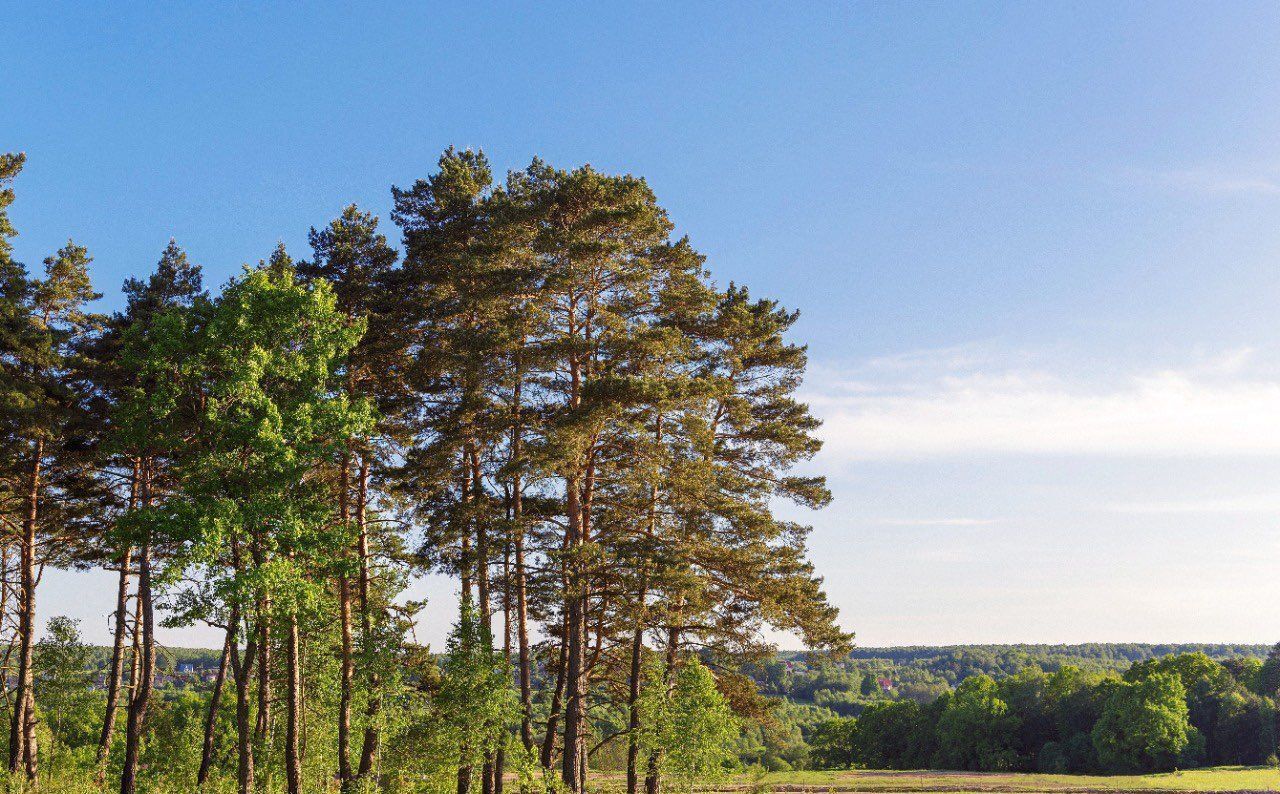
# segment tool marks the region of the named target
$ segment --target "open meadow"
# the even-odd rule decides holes
[[[1063,792],[1071,793],[1139,791],[1150,792],[1173,791],[1223,792],[1280,790],[1280,770],[1268,767],[1249,767],[1229,766],[1143,775],[1067,775],[1024,773],[994,773],[947,771],[890,771],[868,770],[828,771],[800,771],[773,773],[758,777],[737,779],[722,790],[793,792]]]

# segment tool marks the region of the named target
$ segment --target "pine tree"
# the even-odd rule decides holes
[[[90,285],[87,267],[90,259],[85,249],[71,242],[45,260],[44,278],[30,281],[16,268],[8,278],[6,299],[16,306],[16,337],[22,341],[9,354],[19,383],[17,404],[10,413],[11,448],[19,467],[23,512],[17,533],[19,591],[16,641],[18,657],[10,727],[10,774],[24,770],[28,778],[36,778],[37,762],[34,705],[32,685],[37,583],[44,565],[66,559],[82,535],[81,525],[99,497],[83,420],[87,389],[77,350],[94,328],[95,318],[85,312],[85,304],[97,297]]]
[[[406,190],[395,190],[396,208],[393,216],[405,231],[406,255],[404,279],[408,300],[405,325],[417,335],[414,377],[417,391],[424,397],[416,422],[416,440],[404,470],[406,487],[426,498],[420,516],[429,529],[425,551],[437,566],[460,574],[464,601],[475,605],[481,626],[492,633],[492,568],[499,558],[499,499],[485,484],[501,465],[501,448],[510,419],[494,399],[508,374],[504,350],[512,332],[521,286],[513,260],[505,254],[493,215],[492,176],[484,154],[450,149],[440,157],[438,173]],[[485,794],[501,786],[496,757],[485,760],[480,783]],[[459,768],[459,790],[470,784],[471,770]]]
[[[99,775],[103,772],[112,741],[123,666],[128,619],[129,583],[134,565],[137,569],[136,611],[141,617],[134,627],[140,654],[132,660],[137,680],[128,700],[124,761],[121,778],[121,794],[131,794],[136,788],[137,770],[153,684],[156,650],[155,628],[154,563],[158,550],[148,524],[131,524],[133,510],[155,507],[172,487],[168,472],[184,441],[180,427],[165,426],[165,420],[175,417],[170,382],[175,370],[156,369],[152,355],[157,345],[173,345],[176,340],[159,338],[173,328],[169,313],[190,313],[197,303],[205,303],[200,270],[171,239],[147,281],[130,278],[125,283],[126,309],[112,318],[107,331],[93,347],[98,390],[110,407],[109,434],[105,463],[120,470],[127,485],[127,510],[117,532],[108,534],[105,556],[119,568],[112,662],[108,683],[107,706],[98,748]]]
[[[644,181],[630,176],[608,177],[588,167],[562,172],[537,161],[509,182],[509,191],[529,208],[533,230],[531,247],[542,271],[540,281],[546,307],[546,323],[536,343],[547,352],[546,377],[541,381],[544,433],[539,453],[560,481],[565,529],[559,556],[563,578],[563,678],[564,704],[561,776],[570,791],[580,792],[585,784],[587,724],[586,705],[591,666],[599,654],[587,654],[593,604],[604,614],[599,598],[593,598],[593,578],[599,574],[605,550],[594,524],[596,487],[607,474],[605,455],[624,430],[629,411],[644,401],[643,377],[637,373],[656,332],[654,318],[670,262],[661,255],[672,226]]]

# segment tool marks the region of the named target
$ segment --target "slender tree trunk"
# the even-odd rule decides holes
[[[339,779],[341,790],[346,793],[351,789],[353,780],[350,758],[351,708],[353,696],[354,672],[351,581],[345,573],[338,578],[339,612],[341,643],[340,676],[340,692],[337,731]],[[349,502],[349,484],[350,454],[344,454],[341,465],[339,501],[339,520],[345,528],[350,517]]]
[[[125,649],[128,629],[128,611],[129,589],[133,563],[133,546],[127,546],[121,554],[113,642],[113,649],[107,689],[107,700],[96,760],[97,771],[96,780],[99,786],[105,783],[106,768],[118,714],[119,699],[123,677]],[[130,513],[136,509],[140,491],[140,462],[135,458],[131,467],[130,488],[127,509]]]
[[[246,632],[247,640],[243,655],[237,642],[232,642],[231,663],[236,689],[236,710],[238,759],[237,772],[238,794],[252,794],[254,786],[254,758],[253,741],[254,727],[251,723],[252,718],[251,681],[257,649],[257,633],[251,630]],[[233,625],[240,620],[236,614]]]
[[[135,593],[132,622],[130,629],[130,638],[129,683],[128,687],[129,697],[132,697],[132,692],[136,690],[141,672],[142,642],[140,627],[142,619],[141,610],[141,602]]]
[[[568,649],[565,679],[566,702],[563,735],[562,780],[570,794],[581,794],[583,783],[581,776],[581,758],[585,727],[585,639],[586,625],[585,602],[585,577],[583,571],[583,561],[576,556],[584,541],[583,514],[579,484],[575,478],[567,478],[566,483],[569,536],[569,586],[566,593],[567,613],[565,641]]]
[[[470,527],[464,523],[461,539],[460,575],[462,590],[461,596],[463,603],[469,605],[474,604],[472,589],[474,562],[472,551]],[[471,476],[472,472],[468,457],[464,451],[461,463],[463,469],[460,498],[465,505],[471,505],[473,500]],[[470,788],[473,769],[464,752],[457,773],[457,794],[467,794]]]
[[[300,642],[298,652],[298,664],[300,671],[300,683],[298,693],[298,754],[301,767],[305,766],[308,746],[308,739],[306,715],[307,711],[307,699],[308,695],[306,674],[307,666],[307,647],[304,642]]]
[[[628,794],[638,794],[641,715],[639,709],[639,702],[642,689],[644,634],[647,615],[646,601],[648,594],[648,569],[642,564],[641,576],[637,604],[637,617],[632,640],[628,699],[629,721],[628,731],[627,784]],[[656,478],[650,487],[648,514],[647,537],[650,542],[655,541],[657,536],[659,487]],[[659,412],[655,422],[655,450],[661,450],[664,424],[663,416]]]
[[[259,603],[257,690],[257,712],[254,733],[254,742],[257,752],[265,754],[272,728],[271,680],[272,664],[270,616],[271,612],[271,600],[265,596]]]
[[[215,746],[216,720],[231,654],[235,628],[233,623],[228,626],[221,657],[215,679],[205,720],[201,761],[197,777],[197,787],[201,789],[209,777]]]
[[[469,451],[475,523],[476,545],[476,571],[478,608],[481,630],[492,641],[492,596],[490,582],[490,556],[488,524],[481,512],[481,506],[484,500],[484,487],[478,451],[473,444]],[[494,778],[494,759],[491,751],[486,750],[482,768],[481,785],[482,794],[493,794],[495,789]]]
[[[466,601],[472,604],[473,591],[472,587],[474,564],[472,549],[471,534],[468,527],[464,525],[461,530],[459,572],[461,583],[461,597]],[[467,461],[464,456],[462,463],[461,487],[459,497],[464,506],[464,510],[468,510],[472,500],[471,471]]]
[[[286,652],[289,683],[288,690],[285,748],[286,776],[288,794],[301,794],[301,761],[299,749],[299,729],[301,717],[301,698],[302,686],[300,662],[298,617],[295,610],[289,615]]]
[[[367,455],[362,452],[357,485],[356,519],[359,561],[359,578],[361,613],[361,629],[366,650],[370,654],[374,653],[376,644],[374,612],[377,607],[372,596],[370,543],[367,518],[368,506],[368,488],[370,468]],[[380,678],[376,664],[371,656],[368,671],[368,702],[366,708],[366,722],[358,775],[363,778],[371,773],[380,748],[380,721],[383,702]]]
[[[556,681],[551,700],[545,734],[540,757],[541,766],[545,769],[551,769],[554,760],[555,742],[557,735],[558,724],[562,714],[562,704],[565,688],[568,652],[567,632],[568,626],[567,617],[562,620],[562,634],[559,646],[556,673]]]
[[[534,746],[532,710],[532,664],[529,641],[528,622],[527,582],[524,555],[524,541],[523,530],[518,526],[515,543],[515,580],[517,619],[516,623],[518,651],[519,680],[521,703],[521,740],[526,751],[531,751]],[[520,497],[517,490],[515,499],[518,506]],[[519,521],[519,508],[516,508],[517,526]]]
[[[638,794],[639,778],[638,763],[640,751],[640,723],[639,703],[642,686],[642,660],[644,637],[643,617],[637,619],[632,638],[629,677],[628,706],[629,715],[628,728],[627,783],[627,794]],[[646,596],[647,582],[641,588],[639,604],[642,610]]]
[[[142,636],[142,651],[139,680],[130,702],[127,716],[125,756],[121,779],[121,794],[135,794],[137,772],[146,718],[153,686],[156,649],[154,638],[154,609],[152,597],[151,576],[152,551],[149,537],[144,543],[140,554],[138,596],[142,618],[140,629]]]
[[[105,782],[106,768],[114,735],[119,708],[119,702],[124,670],[129,617],[128,613],[129,589],[133,561],[131,548],[127,547],[122,553],[119,561],[120,565],[112,654],[107,683],[107,698],[102,729],[100,733],[96,759],[96,780],[100,786]]]
[[[503,561],[502,596],[503,628],[503,661],[509,665],[511,656],[512,625],[511,616],[511,544],[507,542],[504,546]],[[503,740],[498,746],[495,756],[493,778],[494,794],[502,794],[504,786],[503,778],[506,758],[506,734],[508,729],[506,725],[502,726]]]
[[[6,538],[0,543],[0,630],[4,629],[9,620],[11,583],[10,581],[12,544],[10,540]],[[8,679],[10,672],[10,663],[16,632],[9,636],[0,666],[0,702],[7,708],[11,707],[11,693],[8,686]]]
[[[487,523],[481,515],[481,505],[484,499],[484,487],[478,453],[473,446],[469,452],[470,459],[473,512],[475,519],[476,553],[475,570],[477,584],[478,614],[483,631],[492,638],[492,601],[490,589],[489,572],[490,562]]]
[[[525,536],[523,520],[523,429],[522,396],[523,372],[521,358],[518,353],[515,360],[515,374],[512,398],[511,462],[512,466],[511,494],[511,515],[513,530],[515,565],[516,636],[518,659],[518,670],[521,704],[521,740],[526,752],[532,752],[534,745],[532,711],[532,664],[528,633],[528,604],[525,556]],[[521,346],[527,342],[522,335]]]
[[[126,747],[121,779],[121,794],[135,794],[137,772],[146,718],[153,687],[156,651],[155,640],[155,622],[152,586],[152,550],[150,530],[147,529],[140,552],[138,586],[138,607],[142,623],[134,629],[141,634],[142,653],[139,679],[130,699],[126,725]],[[145,507],[152,505],[152,472],[149,463],[144,461],[142,466],[141,503]]]
[[[20,587],[18,633],[19,656],[14,695],[14,707],[11,717],[9,751],[9,773],[15,776],[26,767],[28,777],[35,779],[28,742],[32,734],[28,724],[33,722],[34,715],[28,713],[32,699],[34,627],[35,615],[35,552],[44,444],[43,439],[37,439],[34,449],[27,502],[27,514],[24,519],[20,547]]]
[[[34,698],[34,686],[27,687],[24,729],[24,761],[27,778],[34,784],[37,780],[38,768],[37,770],[38,745],[36,731],[37,722]]]

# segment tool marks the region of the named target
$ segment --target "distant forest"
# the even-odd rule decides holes
[[[784,653],[744,668],[762,694],[775,698],[774,723],[742,746],[743,760],[777,770],[796,768],[938,768],[982,771],[1145,772],[1214,764],[1276,764],[1277,728],[1276,694],[1280,687],[1280,654],[1265,645],[1092,643],[1077,645],[974,645],[935,647],[861,648],[837,659],[805,653]]]

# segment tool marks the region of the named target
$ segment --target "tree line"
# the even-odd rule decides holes
[[[856,717],[827,720],[810,732],[811,760],[818,767],[901,769],[934,768],[979,771],[1035,771],[1055,773],[1142,773],[1209,765],[1277,765],[1277,738],[1280,734],[1280,644],[1263,661],[1249,656],[1215,661],[1200,651],[1137,661],[1121,674],[1067,665],[1049,674],[1035,666],[998,680],[984,673],[963,679],[955,689],[929,702],[884,700],[869,705]]]
[[[850,644],[806,557],[807,528],[773,514],[781,500],[817,509],[831,498],[822,478],[793,472],[818,450],[817,421],[798,397],[806,351],[786,338],[798,315],[735,284],[718,287],[642,178],[533,163],[497,182],[483,153],[448,149],[431,175],[391,192],[402,245],[389,243],[377,217],[354,206],[309,233],[310,253],[298,260],[281,245],[211,295],[196,264],[171,240],[148,277],[126,279],[121,311],[94,314],[89,251],[70,240],[33,273],[13,257],[8,213],[23,155],[0,157],[0,623],[6,633],[0,699],[8,719],[8,774],[37,783],[52,754],[55,688],[38,658],[37,595],[47,567],[105,568],[117,574],[111,655],[90,767],[98,784],[132,794],[164,775],[188,775],[196,789],[233,777],[236,791],[414,790],[413,786],[499,794],[514,774],[521,787],[583,792],[596,754],[624,747],[628,792],[659,793],[664,775],[712,769],[733,717],[760,705],[740,661],[766,652],[765,627],[792,632],[812,649],[843,650]],[[181,770],[146,761],[164,751],[154,733],[168,705],[156,696],[157,631],[163,626],[207,625],[222,632],[221,659],[209,695],[200,704],[198,761]],[[440,615],[405,596],[411,579],[426,570],[454,576],[462,599],[459,615]],[[455,624],[440,660],[413,639],[420,619]],[[68,659],[75,632],[59,623],[52,646],[40,658]]]
[[[1194,644],[1093,643],[1077,645],[980,645],[891,648],[860,647],[840,658],[782,650],[767,660],[748,662],[744,668],[763,695],[783,698],[811,713],[809,723],[836,716],[856,716],[868,704],[883,699],[933,701],[968,677],[985,674],[998,680],[1034,667],[1050,674],[1070,665],[1086,672],[1124,672],[1135,662],[1200,651],[1213,660],[1267,657],[1270,647],[1263,644]]]

